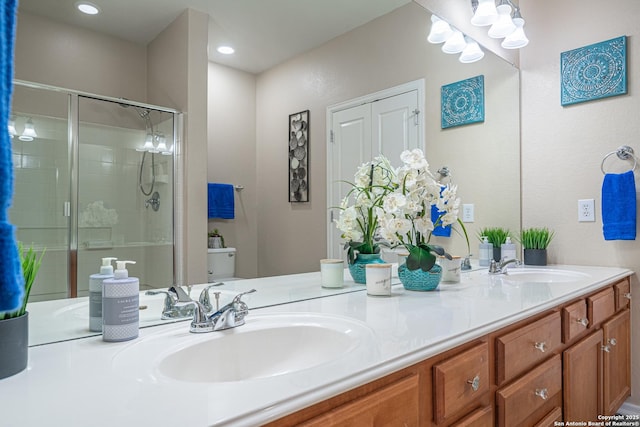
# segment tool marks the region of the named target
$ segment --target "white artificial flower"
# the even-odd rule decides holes
[[[406,150],[401,153],[400,157],[403,162],[407,165],[414,169],[428,169],[429,165],[423,154],[422,150],[418,149],[411,150]]]
[[[419,217],[415,219],[414,219],[413,223],[416,229],[416,231],[424,235],[426,235],[434,229],[434,225],[430,218],[425,216],[421,217]]]
[[[389,213],[393,213],[398,211],[405,206],[407,201],[404,195],[397,193],[392,193],[384,198],[383,205],[384,210]]]

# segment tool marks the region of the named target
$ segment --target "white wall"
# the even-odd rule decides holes
[[[258,208],[256,204],[257,185],[256,128],[256,77],[252,74],[209,62],[208,67],[208,128],[209,132],[208,151],[208,181],[244,186],[243,190],[234,192],[235,198],[235,220],[209,219],[208,226],[209,231],[217,228],[224,238],[226,246],[237,248],[235,276],[246,278],[256,277],[258,264],[257,229]]]
[[[637,116],[640,109],[640,81],[634,77],[640,67],[640,46],[637,42],[640,31],[640,3],[636,0],[622,0],[606,5],[595,1],[565,0],[522,0],[521,5],[530,44],[520,52],[522,84],[522,158],[523,226],[548,226],[556,231],[556,236],[550,247],[550,262],[557,263],[620,266],[640,272],[640,243],[636,241],[604,241],[602,231],[600,196],[603,176],[600,167],[604,155],[624,144],[631,146],[640,154],[640,121]],[[628,35],[627,69],[629,94],[565,107],[560,106],[560,53],[565,51],[617,37]],[[632,403],[640,405],[640,330],[636,321],[632,321]],[[577,223],[577,199],[595,198],[597,221],[592,223]],[[640,297],[632,300],[632,318],[636,318],[640,309]],[[638,294],[638,279],[632,276],[632,292]]]

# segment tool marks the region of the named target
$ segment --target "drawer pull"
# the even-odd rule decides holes
[[[477,374],[472,380],[467,380],[467,383],[470,384],[473,391],[477,391],[479,389],[480,385],[480,378]]]
[[[631,293],[625,293],[624,296],[625,298],[630,300],[631,298]]]
[[[548,395],[548,390],[545,388],[541,389],[536,389],[535,394],[535,395],[540,397],[543,400],[547,400],[549,396]]]
[[[534,345],[535,348],[539,350],[539,351],[543,353],[546,351],[547,347],[546,343],[544,342],[536,342]]]
[[[585,327],[587,327],[589,323],[588,319],[584,318],[580,318],[575,321]]]

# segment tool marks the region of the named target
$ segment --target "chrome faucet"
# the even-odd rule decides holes
[[[204,307],[207,312],[212,312],[214,309],[211,303],[209,292],[211,288],[219,286],[224,285],[224,282],[214,283],[210,284],[204,288],[201,292],[199,297],[199,301]],[[220,292],[215,292],[214,294],[216,301],[216,311],[219,309],[218,304],[219,300]]]
[[[163,320],[187,318],[194,315],[194,309],[192,306],[184,305],[178,305],[178,303],[184,303],[192,301],[187,292],[181,287],[181,286],[172,286],[166,290],[149,290],[144,293],[147,295],[153,295],[164,294],[165,296],[164,304],[161,319]]]
[[[199,301],[190,301],[182,303],[178,303],[178,305],[190,306],[194,308],[193,320],[190,326],[190,332],[195,333],[204,333],[228,329],[243,325],[245,321],[244,319],[249,312],[249,308],[241,299],[242,295],[255,292],[255,288],[250,290],[236,295],[232,301],[221,308],[212,313],[208,313],[203,304]]]
[[[489,266],[488,270],[489,274],[507,274],[507,269],[510,264],[515,264],[515,266],[520,266],[521,262],[516,259],[511,259],[507,260],[506,258],[500,261],[499,263],[492,259]]]

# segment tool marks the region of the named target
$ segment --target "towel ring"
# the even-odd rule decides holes
[[[634,171],[636,168],[638,159],[634,154],[634,150],[629,146],[623,145],[625,146],[621,146],[615,151],[610,152],[604,156],[601,165],[601,170],[603,174],[607,174],[604,169],[604,164],[607,158],[615,154],[621,160],[628,160],[632,158],[634,162],[633,167],[629,170]]]

